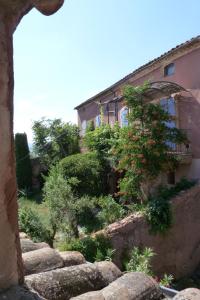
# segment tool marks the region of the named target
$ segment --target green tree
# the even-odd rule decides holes
[[[143,201],[147,199],[149,195],[150,186],[160,173],[174,170],[178,164],[178,159],[173,153],[170,144],[180,144],[187,141],[186,137],[179,129],[168,126],[171,121],[171,116],[166,112],[162,108],[159,104],[157,104],[145,101],[145,93],[149,88],[148,82],[143,85],[138,87],[128,86],[124,89],[124,96],[126,104],[129,109],[129,114],[128,118],[129,122],[128,126],[121,129],[120,133],[120,137],[117,144],[113,150],[118,159],[117,167],[120,172],[125,172],[125,174],[119,185],[121,194],[130,199],[134,198],[138,200]]]
[[[65,158],[60,161],[60,165],[62,168],[65,179],[70,180],[70,178],[76,178],[77,181],[73,189],[76,195],[81,196],[85,195],[96,196],[105,193],[106,189],[106,181],[107,177],[106,170],[104,165],[95,152],[90,152],[86,153],[82,153],[71,155]],[[71,185],[73,186],[73,182]]]
[[[102,157],[106,158],[110,157],[110,151],[113,145],[114,144],[115,144],[119,137],[120,128],[118,123],[116,122],[114,126],[112,127],[111,125],[102,123],[99,127],[97,127],[93,130],[88,130],[84,138],[84,143],[88,150],[92,151],[96,151],[99,156]]]
[[[49,221],[53,232],[52,236],[54,237],[57,231],[59,230],[67,234],[67,232],[72,233],[72,236],[77,237],[79,236],[75,213],[74,204],[76,200],[74,196],[70,185],[64,178],[62,170],[59,165],[56,165],[51,168],[49,175],[46,180],[43,190],[44,196],[44,200],[49,210]]]
[[[69,123],[65,123],[60,120],[62,119],[54,119],[52,120],[43,118],[38,121],[34,121],[32,128],[34,135],[34,141],[33,148],[34,152],[47,167],[54,165],[60,160],[65,157],[72,154],[80,152],[79,145],[79,130],[77,126]]]
[[[32,171],[30,157],[28,144],[27,137],[26,133],[16,133],[15,136],[15,146],[16,166],[16,173],[18,189],[30,189],[32,186]]]

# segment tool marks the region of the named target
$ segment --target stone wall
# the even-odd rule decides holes
[[[112,224],[107,227],[105,231],[110,238],[114,248],[117,250],[115,261],[117,265],[121,267],[125,252],[129,251],[135,246],[144,248],[145,247],[151,247],[157,255],[153,259],[152,263],[154,271],[157,275],[161,275],[164,273],[173,274],[176,278],[180,278],[186,275],[189,275],[196,269],[200,262],[200,192],[200,185],[196,185],[188,191],[182,192],[179,195],[172,199],[173,221],[173,226],[167,233],[165,236],[159,234],[155,235],[149,233],[149,227],[144,217],[139,214],[132,215],[118,222]]]

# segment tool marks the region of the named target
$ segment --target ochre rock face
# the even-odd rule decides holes
[[[54,13],[63,5],[64,1],[65,0],[31,0],[32,4],[42,13],[46,15],[52,15],[50,14]]]
[[[17,217],[16,181],[15,164],[13,140],[13,89],[14,85],[13,70],[13,42],[12,35],[22,17],[31,10],[34,6],[44,14],[49,15],[57,11],[63,3],[63,0],[0,0],[0,239],[1,243],[0,250],[0,289],[7,288],[10,286],[23,282],[23,269],[21,255]]]

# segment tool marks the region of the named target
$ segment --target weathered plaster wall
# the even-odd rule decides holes
[[[54,12],[63,4],[63,0],[0,0],[0,239],[1,243],[0,248],[0,289],[9,287],[9,286],[23,282],[23,270],[21,256],[21,251],[19,241],[19,237],[17,215],[16,185],[15,164],[13,138],[13,89],[14,85],[13,70],[13,33],[22,17],[34,6],[44,14],[48,15]]]
[[[134,246],[141,247],[151,247],[157,255],[153,258],[153,268],[156,274],[160,275],[164,273],[172,274],[177,278],[179,278],[192,273],[199,264],[200,262],[200,220],[199,216],[200,206],[200,185],[197,185],[189,190],[181,193],[172,200],[172,203],[174,222],[172,227],[165,236],[159,235],[153,235],[149,233],[149,227],[144,217],[140,215],[132,215],[119,222],[114,223],[107,227],[105,232],[111,239],[113,246],[116,250],[116,262],[118,266],[120,266],[126,251],[131,250]]]

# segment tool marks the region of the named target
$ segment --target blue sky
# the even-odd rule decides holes
[[[14,35],[15,98],[15,132],[27,132],[30,144],[32,140],[31,124],[33,120],[37,120],[44,116],[48,118],[61,118],[65,121],[76,123],[77,119],[74,107],[131,72],[136,68],[175,46],[187,40],[200,34],[200,0],[195,0],[70,0],[66,0],[61,10],[54,15],[49,17],[44,16],[34,9],[23,19]]]

